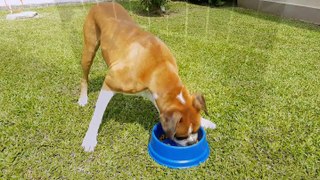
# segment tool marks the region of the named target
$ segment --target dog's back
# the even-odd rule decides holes
[[[94,20],[101,29],[103,28],[104,23],[100,23],[107,20],[113,19],[121,21],[127,21],[133,23],[135,23],[128,13],[127,12],[120,4],[112,2],[109,2],[105,3],[100,3],[91,8],[91,9],[87,18],[94,18]]]

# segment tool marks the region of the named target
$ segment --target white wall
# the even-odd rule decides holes
[[[26,5],[49,4],[67,3],[71,3],[80,2],[78,3],[85,2],[95,2],[93,1],[100,2],[104,0],[23,0],[23,3]],[[13,6],[19,6],[21,5],[20,0],[6,0],[7,4]],[[5,3],[4,0],[0,0],[0,7],[5,7]]]
[[[266,0],[264,1],[276,2],[288,4],[298,5],[310,7],[315,7],[320,8],[320,0]]]

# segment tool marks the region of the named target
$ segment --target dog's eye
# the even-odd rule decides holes
[[[184,140],[188,138],[188,136],[186,137],[174,137],[178,140]]]

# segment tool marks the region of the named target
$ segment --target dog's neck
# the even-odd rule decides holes
[[[164,112],[171,108],[174,104],[180,103],[184,104],[187,102],[185,102],[189,95],[186,92],[186,90],[179,77],[176,73],[171,73],[170,78],[166,77],[157,76],[157,77],[161,77],[161,80],[157,80],[157,82],[162,82],[160,83],[159,83],[156,89],[150,89],[160,111],[160,112]]]

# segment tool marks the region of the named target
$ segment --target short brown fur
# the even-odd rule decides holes
[[[109,70],[104,80],[103,89],[117,92],[128,93],[136,93],[144,90],[148,90],[157,95],[156,103],[160,112],[161,121],[163,128],[169,136],[187,137],[190,124],[194,132],[198,131],[200,124],[200,109],[194,106],[194,102],[198,99],[189,93],[182,83],[178,75],[177,65],[175,59],[165,44],[159,39],[150,33],[143,30],[132,19],[124,8],[120,5],[116,3],[101,3],[93,7],[90,11],[85,21],[84,28],[84,46],[82,58],[83,77],[81,83],[81,94],[87,93],[89,71],[96,52],[100,45],[103,56],[109,68]],[[185,103],[176,98],[182,92]]]

